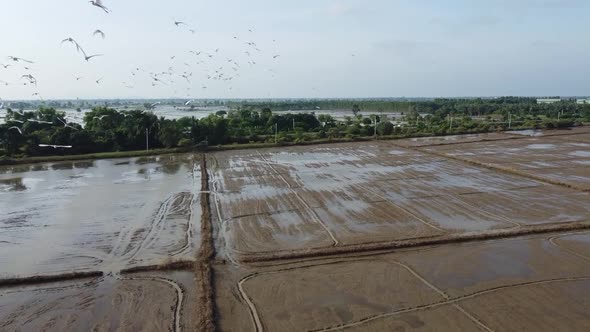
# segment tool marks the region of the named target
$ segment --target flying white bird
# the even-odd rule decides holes
[[[10,119],[12,120],[8,120],[8,122],[14,122],[22,124],[25,122],[20,120]]]
[[[21,78],[22,79],[24,78],[28,80],[29,82],[29,83],[37,85],[37,81],[35,77],[30,74],[26,74],[28,75],[22,75]]]
[[[62,40],[61,43],[62,44],[66,42],[72,43],[76,48],[78,52],[81,52],[85,54],[84,50],[82,48],[77,41],[70,37],[67,38]]]
[[[67,124],[66,121],[62,120],[61,118],[57,117],[58,120],[64,124],[64,127],[68,127],[74,129],[74,130],[78,130],[78,129],[74,127]]]
[[[152,104],[151,105],[152,108],[156,106],[161,104],[161,102],[157,102]]]
[[[273,59],[275,59],[279,57],[281,56],[279,55],[275,55],[274,54]]]
[[[187,106],[193,102],[195,100],[190,100],[186,102],[185,105],[186,106]]]
[[[99,29],[98,29],[93,32],[93,36],[100,35],[104,40],[105,36],[105,33],[103,32]]]
[[[15,129],[22,135],[23,134],[20,128],[19,128],[15,126],[11,126],[13,127],[9,127],[8,130]]]
[[[79,77],[75,76],[76,81],[78,81],[84,77]]]
[[[107,8],[102,4],[102,0],[92,0],[88,2],[92,4],[92,5],[102,9],[103,10],[107,13],[109,13],[110,12],[108,8]]]
[[[96,82],[95,80],[96,84],[100,84],[100,81],[104,78],[99,78],[101,79],[97,79]]]
[[[104,118],[110,116],[108,115],[103,115],[101,116],[97,116],[93,117],[93,119],[97,119],[102,120]]]
[[[9,59],[15,62],[24,61],[22,62],[32,63],[30,64],[34,63],[34,62],[21,58],[12,56],[8,56],[8,60]]]
[[[174,24],[178,27],[181,25],[187,25],[187,24],[181,21],[174,21]]]
[[[6,69],[11,66],[10,64],[4,65],[5,64],[0,64],[0,66],[4,67],[4,69]]]
[[[55,149],[60,148],[72,148],[72,146],[70,145],[54,145],[42,144],[37,145],[40,147],[50,147]]]
[[[84,57],[87,62],[91,59],[95,57],[103,56],[103,54],[97,54],[88,56],[85,54],[84,53]]]

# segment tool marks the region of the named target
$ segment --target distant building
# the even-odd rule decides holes
[[[588,99],[577,99],[577,104],[590,104],[590,98],[586,98]]]
[[[561,99],[557,98],[558,99],[552,98],[550,99],[537,99],[537,104],[549,104],[556,103],[561,101]]]

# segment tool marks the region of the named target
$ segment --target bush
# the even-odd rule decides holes
[[[184,138],[182,139],[180,139],[177,145],[180,147],[187,147],[192,145],[192,143],[190,139]]]

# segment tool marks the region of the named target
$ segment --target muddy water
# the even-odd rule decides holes
[[[195,244],[197,225],[200,215],[197,192],[200,188],[200,174],[192,155],[171,155],[159,157],[107,160],[30,165],[0,168],[0,277],[55,273],[88,270],[101,270],[107,272],[115,272],[130,265],[153,264],[170,258],[179,258],[190,253]]]
[[[184,313],[194,310],[191,304],[187,302],[187,293],[183,289],[194,289],[194,275],[190,272],[174,272],[170,273],[150,273],[115,278],[110,277],[14,288],[0,289],[0,331],[159,331],[180,330],[175,328],[183,323],[189,331],[193,323]]]

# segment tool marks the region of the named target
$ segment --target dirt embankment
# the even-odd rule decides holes
[[[214,249],[212,220],[210,206],[209,179],[207,171],[207,166],[206,155],[203,154],[201,164],[201,206],[202,210],[201,225],[201,245],[198,252],[195,267],[198,296],[197,314],[199,318],[197,324],[197,330],[205,332],[215,331],[215,312],[213,276],[212,266],[215,254]]]
[[[252,263],[267,262],[279,260],[304,259],[325,256],[330,256],[350,254],[365,252],[421,247],[446,244],[472,242],[524,236],[528,235],[554,233],[557,232],[586,230],[590,229],[590,222],[574,222],[558,224],[529,226],[525,226],[516,229],[500,230],[474,234],[456,234],[446,235],[439,237],[431,237],[420,239],[380,242],[369,243],[356,245],[349,245],[309,250],[297,250],[273,253],[255,254],[242,257],[238,260],[243,263]]]
[[[120,273],[123,274],[130,274],[142,272],[165,271],[175,271],[192,270],[195,264],[193,261],[183,260],[174,261],[167,263],[154,265],[140,266],[133,267],[121,270]]]
[[[104,272],[96,271],[91,271],[89,272],[74,272],[55,275],[39,275],[27,277],[20,277],[0,279],[0,287],[18,286],[57,282],[64,281],[79,279],[90,278],[102,277]]]

